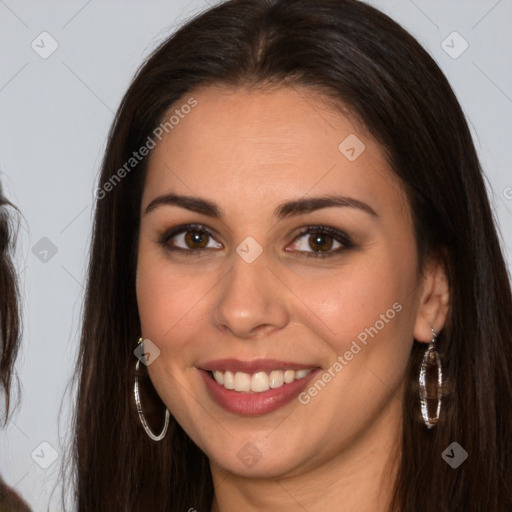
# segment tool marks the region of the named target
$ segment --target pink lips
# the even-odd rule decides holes
[[[240,392],[233,390],[228,390],[214,380],[210,372],[217,370],[222,371],[241,372],[252,374],[262,371],[268,372],[272,370],[296,370],[313,368],[315,366],[268,359],[262,359],[246,362],[233,359],[221,359],[202,364],[198,369],[210,396],[219,406],[232,413],[247,416],[255,416],[272,412],[289,403],[305,388],[307,384],[322,369],[316,368],[309,374],[303,378],[274,389],[259,393],[251,392]]]

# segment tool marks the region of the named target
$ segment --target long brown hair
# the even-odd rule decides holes
[[[99,181],[80,350],[78,402],[76,413],[76,500],[79,512],[130,511],[209,510],[214,492],[207,458],[173,419],[165,441],[156,444],[147,437],[139,424],[133,402],[134,348],[141,333],[135,291],[139,215],[147,158],[125,173],[119,171],[137,149],[144,145],[171,106],[197,89],[212,84],[265,86],[285,84],[306,86],[351,109],[385,150],[391,166],[404,185],[413,214],[415,234],[421,261],[434,249],[443,253],[451,288],[451,303],[448,323],[438,339],[448,387],[443,402],[441,424],[429,431],[418,419],[417,375],[424,346],[415,342],[409,361],[408,388],[404,397],[401,460],[391,509],[406,512],[512,510],[512,461],[509,437],[512,426],[512,329],[512,300],[509,280],[473,141],[461,108],[442,71],[415,39],[388,16],[357,0],[231,0],[196,17],[161,44],[139,70],[122,101],[111,129]],[[440,455],[453,442],[459,443],[470,456],[457,470],[451,468]],[[161,402],[155,413],[163,418]]]
[[[19,212],[13,204],[5,197],[0,182],[0,386],[5,398],[5,410],[0,411],[1,426],[7,425],[12,407],[11,391],[15,373],[14,366],[19,349],[21,338],[21,311],[19,299],[19,285],[17,273],[13,262],[19,217]],[[10,488],[0,479],[0,510],[7,511],[29,512],[28,505]]]
[[[1,420],[4,426],[7,422],[11,405],[11,388],[13,379],[14,365],[20,345],[21,327],[18,281],[13,261],[17,228],[16,223],[18,212],[12,203],[8,201],[4,195],[0,183],[0,351],[0,382],[5,398],[5,410],[2,415]]]

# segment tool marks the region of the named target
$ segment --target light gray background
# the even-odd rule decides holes
[[[46,1],[0,0],[0,109],[0,177],[7,196],[22,210],[22,218],[17,262],[24,300],[24,326],[23,346],[17,366],[22,387],[21,403],[5,430],[0,435],[0,475],[31,503],[35,512],[62,509],[59,486],[61,466],[68,448],[72,398],[69,386],[76,354],[86,262],[92,217],[93,192],[110,123],[121,98],[139,64],[152,49],[182,21],[209,6],[206,0],[103,1],[98,0]],[[510,269],[512,261],[512,170],[512,0],[375,0],[371,2],[410,30],[434,57],[448,77],[470,121],[480,157],[488,179],[492,203],[501,228]],[[58,49],[45,60],[30,45],[45,30],[58,42]],[[56,255],[33,254],[32,249],[45,236],[57,247]],[[460,51],[462,41],[449,35],[456,31],[470,44],[468,50],[454,60],[442,47],[443,40],[452,53]],[[50,463],[55,450],[59,458],[48,468],[40,467]]]

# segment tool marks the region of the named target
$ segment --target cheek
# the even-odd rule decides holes
[[[318,325],[330,347],[333,361],[340,355],[349,367],[342,372],[345,376],[340,382],[349,377],[352,384],[366,388],[369,375],[379,375],[379,379],[390,389],[395,389],[399,384],[408,359],[413,339],[412,335],[415,315],[415,292],[417,282],[415,252],[410,248],[400,254],[391,248],[382,248],[378,258],[372,257],[365,261],[360,260],[360,264],[347,267],[347,272],[339,271],[321,287],[308,286],[309,304],[323,321]]]
[[[404,309],[394,304],[398,303],[403,307],[403,301],[408,299],[413,269],[397,271],[398,267],[394,261],[383,261],[377,264],[374,260],[370,266],[361,265],[357,267],[351,267],[349,272],[339,272],[325,281],[325,287],[310,286],[307,294],[316,311],[332,334],[340,335],[342,340],[355,336],[366,328],[373,326],[384,314],[385,320],[398,318],[396,309]],[[377,324],[382,328],[381,322]]]
[[[143,336],[165,345],[175,332],[183,328],[187,323],[187,317],[192,310],[197,307],[210,288],[208,278],[201,279],[183,271],[177,272],[164,257],[153,250],[147,250],[142,246],[139,252],[137,272],[136,289],[139,313]]]
[[[203,281],[183,272],[177,272],[160,251],[141,243],[139,250],[136,283],[136,291],[142,338],[151,340],[160,350],[159,355],[147,369],[154,386],[160,396],[172,411],[178,410],[181,402],[179,390],[187,387],[185,371],[193,360],[193,347],[188,341],[189,333],[193,328],[196,311],[209,288]]]

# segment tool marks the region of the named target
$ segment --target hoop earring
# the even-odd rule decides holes
[[[169,420],[170,414],[168,409],[166,407],[165,417],[165,421],[164,426],[159,435],[155,435],[150,428],[143,413],[142,407],[140,399],[139,387],[138,370],[139,372],[140,359],[137,359],[135,370],[134,393],[135,401],[138,414],[140,421],[147,435],[154,441],[161,441],[165,436],[167,432],[169,424]],[[143,343],[142,342],[142,338],[139,338],[139,344]]]
[[[431,323],[429,323],[433,336],[425,353],[421,364],[419,377],[420,399],[422,417],[427,428],[429,429],[438,424],[440,416],[443,378],[442,375],[441,361],[439,353],[436,346],[438,335]],[[426,381],[427,365],[435,365],[437,368],[437,402],[436,413],[434,417],[430,417],[429,414],[427,402],[428,395],[426,385]]]

